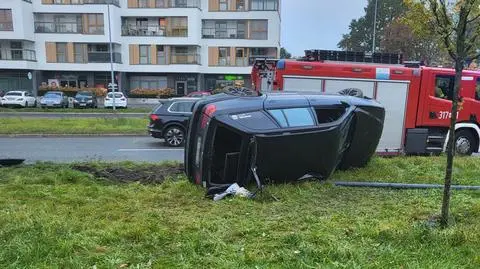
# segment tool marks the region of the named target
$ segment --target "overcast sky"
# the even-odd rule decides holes
[[[368,0],[282,0],[281,12],[282,20],[281,46],[285,47],[287,50],[295,56],[304,56],[304,49],[338,49],[336,45],[340,40],[343,34],[348,32],[348,26],[352,19],[361,17],[364,13],[364,8],[367,4]]]

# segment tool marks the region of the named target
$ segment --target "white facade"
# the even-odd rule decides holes
[[[269,11],[242,11],[234,12],[210,11],[209,0],[198,0],[201,5],[197,8],[128,8],[128,0],[119,0],[120,5],[92,4],[43,4],[43,0],[26,1],[22,0],[0,0],[0,9],[10,9],[12,13],[13,31],[0,31],[0,48],[9,46],[11,40],[27,42],[33,42],[31,46],[35,54],[35,61],[0,58],[0,69],[49,71],[62,72],[83,72],[87,71],[96,72],[110,72],[110,62],[93,63],[53,62],[47,60],[47,43],[62,42],[84,43],[91,44],[109,42],[109,26],[108,9],[110,13],[111,40],[116,46],[115,52],[121,53],[121,62],[113,64],[115,72],[131,73],[194,74],[239,74],[249,76],[252,67],[246,66],[217,66],[209,65],[209,47],[277,48],[277,58],[280,50],[280,9]],[[198,64],[130,64],[130,45],[151,45],[180,46],[196,46],[200,55],[200,60]],[[240,39],[208,39],[202,38],[202,20],[268,20],[268,38],[264,40]],[[127,17],[138,18],[187,17],[188,35],[184,37],[150,36],[128,36],[122,35],[122,19]],[[42,32],[36,31],[35,16],[41,16],[51,22],[49,14],[58,14],[73,17],[64,21],[73,26],[74,20],[73,16],[79,16],[92,13],[103,14],[103,34],[90,34],[66,32]],[[191,2],[193,3],[197,0],[189,0]],[[83,26],[78,24],[79,29]]]

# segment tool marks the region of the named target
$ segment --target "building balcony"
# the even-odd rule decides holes
[[[201,6],[201,0],[157,0],[153,1],[149,0],[137,0],[133,1],[129,1],[128,4],[128,8],[200,8]]]
[[[51,4],[60,5],[74,5],[93,4],[102,4],[100,5],[111,4],[120,7],[119,0],[42,0],[42,4],[51,5]]]
[[[82,24],[75,23],[71,23],[47,22],[35,22],[34,24],[36,33],[83,33]]]
[[[223,29],[215,28],[202,28],[202,38],[209,39],[244,39],[248,38],[244,30],[239,30],[239,29],[235,27],[236,28],[221,28]]]
[[[13,23],[11,22],[1,22],[0,25],[0,31],[13,31]]]
[[[0,60],[15,61],[36,61],[36,54],[35,50],[29,49],[0,49]]]
[[[201,63],[200,54],[196,53],[173,53],[170,55],[170,59],[169,63],[172,64],[193,64],[200,65]]]
[[[122,36],[151,36],[174,37],[188,37],[188,28],[179,28],[167,29],[167,27],[158,25],[141,26],[135,25],[123,25],[122,28]]]

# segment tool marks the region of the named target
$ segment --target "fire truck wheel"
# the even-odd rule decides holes
[[[456,147],[456,153],[460,155],[468,156],[472,155],[474,148],[476,144],[475,138],[469,130],[460,130],[456,132],[456,139],[455,143]]]

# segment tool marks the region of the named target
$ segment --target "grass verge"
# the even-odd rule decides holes
[[[251,200],[236,198],[213,202],[204,198],[204,189],[193,185],[180,176],[169,178],[162,184],[152,185],[112,183],[72,169],[73,165],[62,165],[43,163],[30,166],[0,169],[0,263],[5,268],[91,268],[100,268],[267,268],[480,268],[480,193],[471,191],[453,191],[452,212],[455,222],[451,228],[440,230],[427,220],[439,211],[442,190],[402,190],[340,188],[317,182],[268,186],[268,192],[276,196],[279,201],[269,199]],[[333,177],[376,180],[377,175],[383,178],[394,177],[393,172],[410,182],[424,182],[424,167],[441,167],[443,160],[439,158],[396,158],[392,159],[376,159],[365,169],[337,173]],[[126,167],[130,169],[154,169],[157,165],[127,163],[123,164],[92,163],[93,167]],[[480,161],[473,158],[457,159],[456,169],[463,166],[473,174]],[[469,182],[469,172],[464,171],[464,182]],[[437,181],[435,172],[430,181]]]
[[[0,118],[0,134],[8,135],[17,134],[103,134],[145,134],[148,121],[147,119],[131,118],[47,118]]]
[[[44,108],[46,109],[38,108],[12,108],[0,107],[0,112],[20,113],[25,112],[39,112],[62,113],[113,113],[113,109],[105,109],[101,108],[95,109],[88,108],[84,109],[64,108]],[[138,108],[116,109],[115,112],[118,113],[147,113],[151,112],[154,106],[150,107]]]

